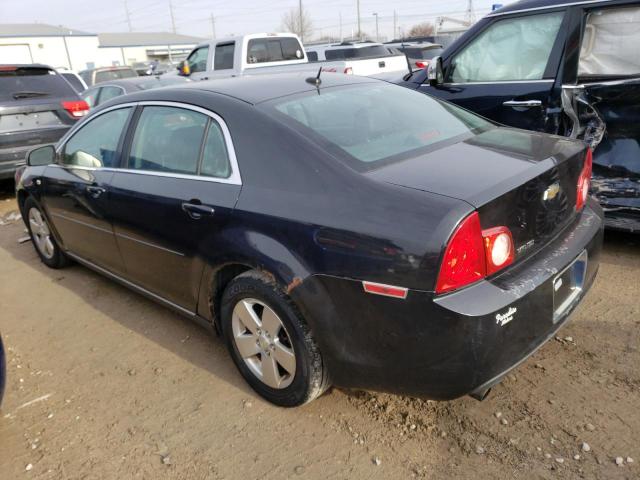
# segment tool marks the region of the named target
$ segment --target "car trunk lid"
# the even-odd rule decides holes
[[[513,235],[517,260],[536,251],[563,230],[576,216],[575,210],[578,180],[583,166],[586,148],[582,143],[564,138],[506,128],[495,128],[465,140],[408,160],[392,163],[367,174],[378,180],[397,185],[453,197],[467,202],[479,211],[482,228],[507,226]]]

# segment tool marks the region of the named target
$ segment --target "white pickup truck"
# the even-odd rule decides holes
[[[303,72],[316,73],[320,67],[326,72],[335,72],[360,75],[370,75],[383,72],[406,69],[406,61],[403,55],[388,55],[383,58],[350,59],[319,62],[310,62],[306,52],[297,36],[289,33],[260,33],[222,39],[215,39],[198,45],[178,67],[178,74],[196,80],[200,80],[280,72]]]
[[[333,71],[364,76],[378,75],[389,72],[408,71],[407,59],[404,54],[394,53],[384,44],[368,41],[362,42],[344,42],[337,44],[327,44],[307,46],[305,51],[310,62],[316,62],[321,65],[324,71]],[[334,67],[329,66],[337,63],[341,64]]]

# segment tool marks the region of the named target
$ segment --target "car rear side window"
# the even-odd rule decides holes
[[[231,167],[224,136],[222,131],[217,122],[211,121],[207,134],[204,145],[201,169],[199,174],[207,176],[223,178],[228,178],[231,174]]]
[[[129,169],[197,175],[201,148],[206,126],[208,122],[208,116],[198,112],[177,107],[157,106],[145,106],[138,120],[131,147],[128,166]]]
[[[233,59],[234,61],[235,41],[230,43],[220,44],[216,45],[215,49],[214,64],[214,70],[219,70],[232,69],[234,64]]]
[[[80,128],[65,144],[62,163],[69,166],[88,167],[117,167],[117,150],[121,135],[131,110],[130,106],[107,112],[96,117]]]
[[[447,82],[459,83],[476,82],[507,81],[540,80],[542,79],[565,12],[560,12],[537,14],[515,18],[500,20],[490,26],[474,39],[459,53],[455,55],[447,71]]]
[[[25,100],[41,98],[77,98],[77,94],[70,84],[54,71],[48,68],[20,67],[2,66],[0,69],[0,101],[8,101]]]
[[[101,104],[111,99],[125,94],[124,90],[120,87],[114,86],[102,86],[99,99],[100,104]]]
[[[599,76],[617,76],[636,75],[640,73],[640,55],[638,51],[638,45],[640,45],[640,6],[628,6],[627,7],[611,8],[595,10],[588,14],[580,54],[578,74],[580,77]]]
[[[262,38],[249,40],[247,54],[247,63],[251,64],[292,60],[298,60],[304,57],[303,49],[297,39],[290,37]]]
[[[378,162],[391,161],[417,156],[447,143],[473,137],[477,133],[493,128],[493,124],[471,113],[413,90],[393,85],[360,84],[347,87],[335,87],[276,100],[264,104],[266,108],[275,110],[276,117],[298,130],[306,137],[316,141],[337,157],[342,159],[357,169],[368,169]]]
[[[379,45],[370,46],[355,48],[343,48],[329,49],[325,51],[325,56],[327,60],[347,59],[368,58],[387,56],[390,54],[386,47]]]
[[[318,52],[314,51],[307,51],[307,57],[309,62],[317,62],[318,60]]]

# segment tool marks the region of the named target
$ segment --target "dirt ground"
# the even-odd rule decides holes
[[[494,390],[483,403],[469,398],[443,403],[383,394],[333,389],[313,403],[298,409],[278,409],[257,398],[238,375],[221,341],[176,314],[78,265],[56,272],[40,263],[30,242],[17,243],[24,234],[22,222],[15,220],[0,226],[0,328],[7,350],[8,374],[7,389],[0,415],[0,478],[77,479],[279,479],[283,478],[340,479],[381,478],[542,479],[565,478],[610,479],[640,479],[640,236],[608,234],[599,277],[589,296],[574,314],[568,326]],[[10,184],[0,196],[0,220],[6,220],[15,209]]]

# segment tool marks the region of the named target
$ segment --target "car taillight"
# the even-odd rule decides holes
[[[82,100],[75,101],[62,101],[62,107],[72,116],[78,118],[85,116],[89,111],[89,106],[86,101]]]
[[[347,67],[345,68],[343,73],[346,74],[353,74],[353,71],[352,67]]]
[[[578,180],[576,200],[576,210],[578,211],[582,209],[586,203],[588,195],[592,173],[592,152],[590,148],[587,148],[584,164]]]
[[[426,68],[428,65],[429,64],[421,61],[416,61],[415,63],[416,67],[420,68],[421,69]]]
[[[452,235],[446,247],[435,289],[437,294],[449,292],[478,281],[504,268],[513,262],[515,255],[515,251],[511,233],[507,227],[500,226],[482,230],[478,212],[473,212],[462,221]]]

